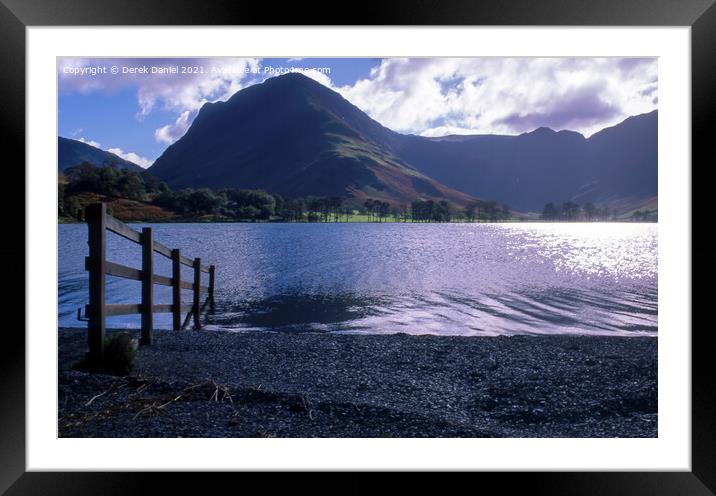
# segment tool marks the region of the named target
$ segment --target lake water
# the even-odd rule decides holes
[[[518,224],[375,224],[343,223],[333,224],[153,224],[155,239],[170,247],[181,248],[183,254],[217,266],[215,310],[204,317],[208,329],[307,331],[465,335],[542,334],[567,333],[656,336],[658,327],[657,302],[657,225],[628,223]],[[76,319],[76,310],[87,303],[88,283],[83,261],[88,252],[86,225],[59,225],[59,320],[62,327],[87,325]],[[136,267],[141,266],[140,247],[109,233],[107,252],[110,260]],[[107,303],[139,303],[140,283],[107,276]],[[107,327],[139,327],[139,316],[109,317]],[[170,288],[155,286],[155,303],[171,303]],[[171,262],[157,254],[155,263],[159,274],[171,275]],[[155,314],[156,328],[171,328],[170,314]],[[183,278],[191,280],[191,269],[184,268]],[[186,291],[183,300],[190,303],[191,293]]]

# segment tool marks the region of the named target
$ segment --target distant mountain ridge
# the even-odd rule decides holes
[[[449,186],[455,187],[473,196],[495,198],[523,211],[539,211],[545,203],[571,200],[579,202],[611,203],[630,199],[635,201],[651,199],[658,194],[657,172],[658,148],[658,111],[631,117],[621,123],[601,131],[587,138],[573,131],[554,131],[548,128],[541,128],[516,136],[482,135],[427,138],[416,136],[404,136],[395,144],[395,152],[422,172]]]
[[[62,137],[58,137],[58,167],[61,172],[70,167],[76,166],[86,162],[98,167],[107,166],[138,172],[143,172],[146,170],[134,163],[124,159],[115,154],[105,151],[81,141]]]

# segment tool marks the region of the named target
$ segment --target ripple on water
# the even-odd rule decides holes
[[[657,225],[653,224],[612,223],[602,224],[503,224],[154,224],[156,239],[218,265],[216,310],[206,317],[210,328],[367,333],[404,332],[418,334],[482,335],[563,333],[656,336],[658,327],[658,264]],[[87,252],[85,225],[61,225],[59,231],[59,316],[61,325],[83,325],[75,319],[76,309],[87,302],[87,279],[83,263]],[[107,248],[110,260],[138,267],[140,262],[138,247],[113,236]],[[139,283],[108,278],[108,302],[139,302]],[[113,317],[107,325],[138,327],[139,317]],[[169,288],[157,287],[154,300],[170,302]],[[158,272],[170,274],[170,262],[157,256]],[[170,315],[156,315],[157,327],[170,327]]]

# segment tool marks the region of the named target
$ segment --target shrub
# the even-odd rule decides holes
[[[105,359],[105,363],[104,367],[108,373],[113,373],[117,375],[126,375],[132,372],[135,363],[136,355],[136,349],[131,337],[127,334],[122,333],[111,335],[105,339],[105,350],[104,355]]]
[[[104,362],[101,366],[91,363],[88,357],[75,365],[74,369],[92,372],[96,372],[122,376],[130,374],[134,368],[137,350],[132,338],[129,334],[121,333],[116,333],[105,337],[104,348]]]

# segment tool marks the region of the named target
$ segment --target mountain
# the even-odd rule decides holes
[[[60,171],[86,162],[96,166],[110,166],[137,172],[144,172],[145,169],[134,163],[126,160],[112,153],[100,149],[80,141],[62,137],[58,137],[58,166]]]
[[[568,201],[637,205],[652,200],[657,196],[657,138],[658,114],[656,110],[650,113],[631,117],[617,125],[600,131],[587,139],[579,133],[542,128],[516,136],[481,135],[428,138],[416,136],[405,136],[394,142],[394,152],[419,170],[441,182],[474,196],[497,199],[523,211],[540,211],[545,203]]]
[[[408,203],[416,199],[444,199],[461,206],[478,198],[498,200],[521,212],[540,212],[546,202],[568,201],[606,203],[623,208],[636,208],[643,203],[654,204],[657,193],[657,111],[629,118],[617,125],[601,131],[587,139],[579,133],[542,128],[516,136],[480,135],[431,138],[397,133],[376,122],[337,93],[305,76],[292,72],[243,89],[226,101],[205,104],[185,135],[166,150],[148,171],[174,187],[247,188],[263,189],[290,197],[316,195],[345,197],[357,204],[368,198],[380,199],[395,204]]]
[[[392,151],[392,143],[401,136],[376,122],[337,93],[303,75],[291,73],[243,89],[226,101],[205,104],[184,136],[165,150],[149,170],[173,188],[193,187],[262,189],[289,197],[316,195],[345,197],[354,204],[361,204],[367,198],[379,199],[393,204],[408,203],[418,198],[440,200],[445,199],[457,205],[463,205],[475,200],[468,195],[446,186],[420,172]]]
[[[577,199],[584,198],[619,199],[656,197],[658,192],[658,114],[656,110],[650,113],[631,117],[615,126],[607,128],[593,135],[587,140],[589,151],[593,158],[591,164],[593,168],[592,181],[589,188],[577,195]]]

